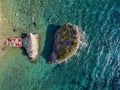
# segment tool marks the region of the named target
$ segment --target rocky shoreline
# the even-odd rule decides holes
[[[79,48],[80,43],[81,41],[81,37],[80,32],[78,26],[74,25],[70,23],[65,24],[63,27],[62,27],[56,31],[54,38],[53,50],[51,55],[50,56],[48,63],[56,63],[58,64],[64,62],[75,54],[76,54],[76,53]]]

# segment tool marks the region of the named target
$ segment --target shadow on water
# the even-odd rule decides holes
[[[24,56],[28,56],[26,49],[23,47],[21,47],[22,51],[22,53]]]
[[[27,52],[24,47],[21,47],[22,51],[22,54],[26,56],[28,56]],[[26,33],[22,33],[21,36],[22,39],[26,37],[28,35]]]
[[[42,53],[42,56],[45,58],[46,62],[47,62],[50,55],[51,54],[53,45],[54,35],[57,29],[58,29],[62,26],[58,25],[50,24],[49,26],[48,24],[46,35],[45,45],[44,49]]]

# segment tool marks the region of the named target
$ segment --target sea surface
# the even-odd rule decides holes
[[[3,22],[0,27],[0,33],[4,33],[8,37],[19,37],[21,32],[30,33],[28,32],[36,33],[40,33],[40,46],[38,62],[36,63],[31,63],[28,58],[26,54],[22,49],[18,48],[6,48],[5,54],[0,57],[0,90],[120,90],[120,0],[0,0],[0,10],[2,10],[2,14]],[[47,64],[48,58],[52,50],[53,38],[55,31],[63,25],[69,22],[78,25],[80,29],[82,37],[82,43],[77,53],[66,62],[61,64]],[[18,32],[13,32],[13,29],[18,29]]]

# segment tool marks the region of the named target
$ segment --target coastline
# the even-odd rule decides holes
[[[10,64],[9,60],[6,60],[6,62],[4,57],[3,59],[3,56],[7,57],[6,53],[1,50],[1,47],[0,50],[0,54],[1,52],[0,57],[0,68],[3,68],[1,69],[0,70],[0,78],[1,82],[0,80],[0,86],[1,84],[4,79],[4,74],[7,69],[7,67],[10,65],[6,63],[8,63],[9,62]],[[0,2],[0,35],[6,32],[7,31],[4,31],[6,26],[5,23],[3,21],[3,7],[2,9],[3,4],[1,0]],[[5,25],[5,27],[3,26]],[[7,25],[7,27],[8,27],[8,26]]]
[[[5,0],[1,1],[0,2],[0,36],[3,36],[4,34],[4,39],[8,38],[9,37],[16,37],[21,35],[18,33],[14,33],[13,30],[15,27],[13,27],[14,19],[17,19],[12,17],[14,13],[14,9],[12,10],[10,9],[12,2],[4,1]],[[2,55],[0,55],[0,57],[5,55],[6,53],[7,52],[8,54],[9,49],[7,46],[7,51],[6,50],[5,50],[4,54],[2,50]],[[1,49],[0,52],[1,54]]]
[[[7,5],[7,1],[0,1],[0,35],[4,35],[5,37],[5,38],[13,36],[17,36],[16,35],[15,33],[12,33],[12,23],[10,23],[10,19],[9,17],[8,19],[9,15],[8,13],[13,11],[9,11],[8,8],[9,7],[11,6]],[[13,58],[16,57],[14,55],[17,51],[18,53],[18,49],[9,48],[7,47],[4,51],[0,49],[0,69],[1,67],[0,72],[0,86],[1,84],[4,80],[5,76],[7,72],[7,70],[11,64],[12,62],[13,64],[14,60]]]
[[[0,2],[0,39],[1,39],[5,38],[3,36],[3,31],[2,33],[3,24],[2,26],[3,22],[3,17],[2,19],[3,15],[1,3]],[[2,50],[1,49],[3,45],[2,44],[2,40],[0,40],[0,54],[1,52],[0,57],[1,57],[6,53]]]

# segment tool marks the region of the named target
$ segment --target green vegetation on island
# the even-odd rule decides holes
[[[53,49],[53,51],[50,59],[52,60],[49,60],[53,63],[60,63],[67,60],[68,58],[75,54],[79,46],[80,40],[80,33],[78,27],[75,25],[73,25],[69,23],[67,24],[66,24],[58,30],[57,31],[55,34]]]
[[[59,42],[60,46],[59,44],[59,48],[56,53],[59,61],[60,60],[67,59],[65,58],[72,54],[72,52],[77,45],[78,44],[76,35],[77,33],[77,31],[75,30],[69,29],[71,28],[67,25],[65,25],[62,29],[58,31],[58,32],[60,36],[58,37],[60,37]]]

